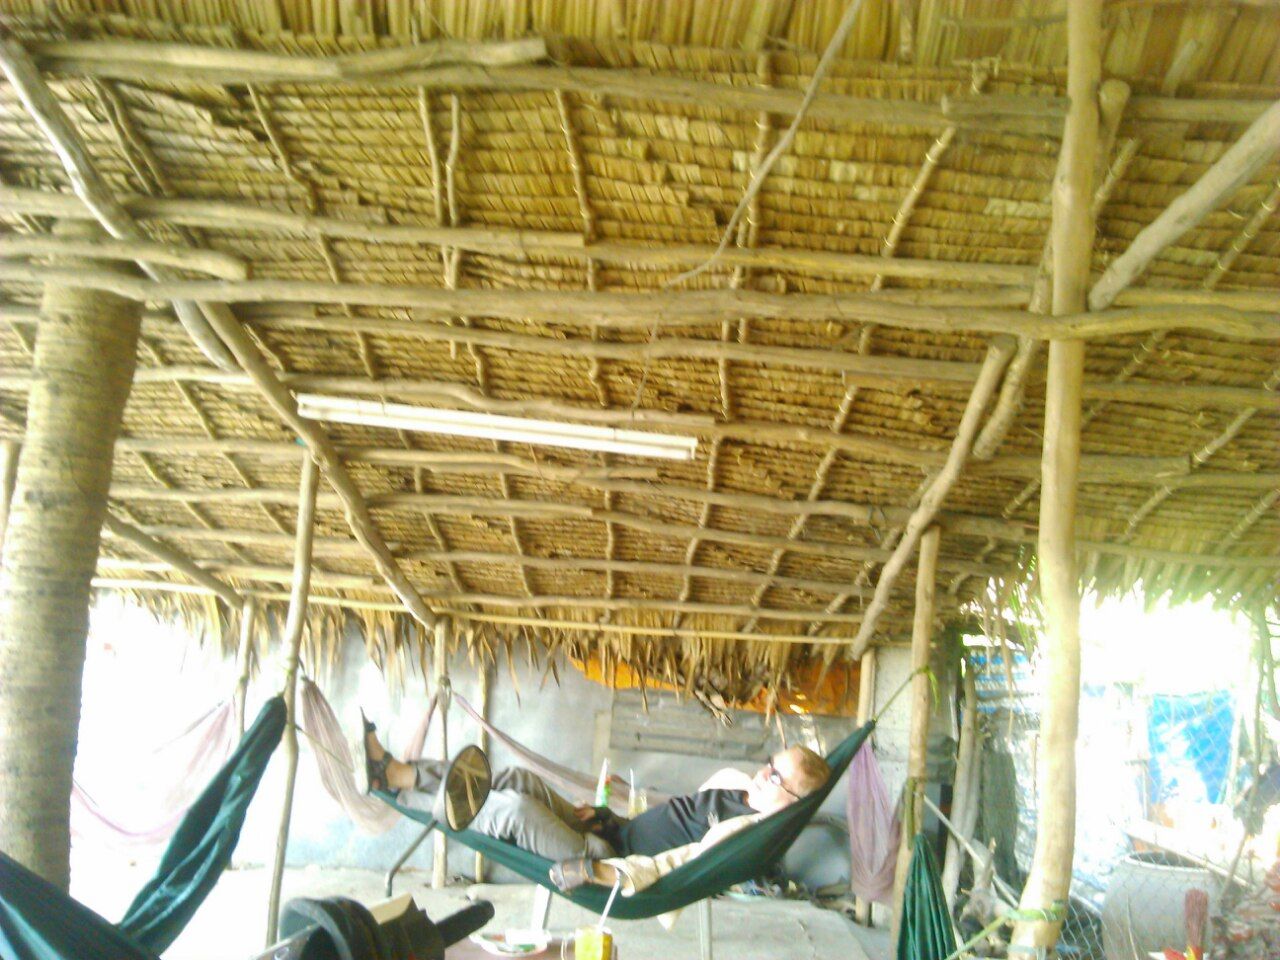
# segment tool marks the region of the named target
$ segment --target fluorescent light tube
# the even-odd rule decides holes
[[[688,436],[678,436],[582,424],[539,420],[337,397],[299,394],[297,398],[299,414],[312,419],[466,437],[598,451],[633,456],[690,461],[696,454],[697,438]]]

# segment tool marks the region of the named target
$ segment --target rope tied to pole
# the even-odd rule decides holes
[[[912,670],[874,716],[871,721],[878,723],[881,717],[885,715],[893,703],[904,690],[909,686],[916,676],[923,673],[929,677],[932,701],[936,704],[939,694],[938,683],[936,675],[928,665]]]

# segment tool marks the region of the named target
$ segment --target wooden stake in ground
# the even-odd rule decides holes
[[[921,829],[924,811],[924,792],[927,775],[927,749],[931,708],[931,686],[927,670],[930,661],[937,565],[941,531],[935,526],[926,530],[920,538],[912,638],[912,658],[911,717],[907,777],[904,793],[901,839],[893,893],[894,915],[890,942],[896,944],[899,930],[903,895],[910,862],[913,836]]]
[[[1047,680],[1041,726],[1036,847],[1019,909],[1057,912],[1065,905],[1069,892],[1074,849],[1076,794],[1075,752],[1078,722],[1080,657],[1078,628],[1079,606],[1075,525],[1085,344],[1054,341],[1049,344],[1038,551],[1040,583],[1046,619],[1045,651]],[[1079,0],[1068,5],[1068,94],[1070,103],[1053,196],[1053,312],[1055,316],[1083,309],[1087,294],[1095,225],[1091,204],[1098,140],[1099,110],[1097,96],[1101,70],[1101,0]],[[1053,950],[1061,928],[1061,920],[1018,921],[1010,942],[1026,951]]]
[[[451,619],[442,617],[437,620],[433,630],[433,682],[439,698],[438,703],[441,735],[440,746],[440,760],[447,764],[449,757],[448,728],[448,716],[451,698],[448,688],[448,670],[447,666],[449,642],[453,626]],[[432,877],[432,889],[441,889],[446,885],[448,845],[447,837],[442,831],[436,830],[433,842]]]
[[[859,691],[855,724],[860,727],[865,724],[874,716],[877,649],[873,647],[865,651],[859,662]],[[859,924],[872,925],[871,903],[859,896],[855,901],[855,919]]]
[[[64,890],[69,882],[69,801],[78,730],[90,593],[111,477],[113,448],[132,381],[141,314],[138,304],[76,288],[47,287],[33,361],[34,379],[28,400],[26,438],[19,455],[0,572],[0,782],[0,848]]]
[[[282,645],[286,655],[283,693],[287,711],[287,721],[283,738],[286,763],[286,780],[280,826],[278,831],[268,909],[266,945],[272,945],[277,939],[281,888],[285,863],[299,753],[296,720],[296,690],[302,637],[306,620],[312,561],[312,545],[319,469],[314,460],[308,458],[303,462],[299,496],[294,563],[294,576]]]
[[[478,672],[478,693],[475,708],[482,719],[487,719],[490,682],[488,664],[481,657]],[[474,867],[475,883],[483,883],[485,876],[485,861],[482,854],[476,852]],[[479,727],[477,737],[477,744],[481,750],[488,750],[488,735],[484,727]]]

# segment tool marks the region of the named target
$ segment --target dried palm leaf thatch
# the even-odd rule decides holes
[[[244,264],[252,277],[215,286],[289,389],[697,436],[697,457],[679,462],[324,423],[404,582],[456,623],[471,658],[553,680],[564,656],[731,705],[838,665],[927,474],[945,461],[993,330],[1023,329],[1044,253],[1064,106],[1065,22],[1059,13],[1031,17],[1005,0],[944,4],[865,3],[788,150],[778,157],[722,258],[678,287],[672,281],[706,263],[765,154],[791,122],[848,2],[776,3],[299,3],[173,3],[142,17],[97,0],[79,0],[52,18],[41,4],[9,3],[3,25],[29,51],[102,181],[152,242],[206,265]],[[1272,331],[1280,253],[1274,157],[1160,251],[1106,314],[1090,315],[1079,529],[1082,582],[1102,596],[1138,588],[1150,599],[1207,596],[1232,607],[1275,600],[1280,536],[1280,343]],[[275,621],[288,572],[300,454],[293,434],[248,378],[217,369],[163,301],[151,302],[115,468],[114,501],[138,528],[269,603]],[[1280,77],[1280,23],[1266,4],[1107,3],[1105,75],[1130,89],[1098,168],[1110,171],[1091,268],[1099,275],[1225,155],[1274,100]],[[999,436],[962,467],[941,508],[940,619],[1035,624],[1037,483],[1044,416],[1044,360],[1031,358],[1021,388],[1002,388]],[[307,664],[313,671],[338,669],[341,636],[351,631],[395,683],[425,666],[426,633],[402,613],[338,501],[321,490]],[[53,217],[88,217],[54,151],[10,86],[0,85],[0,218],[20,249],[37,249]],[[0,263],[0,438],[21,439],[43,261]],[[234,620],[200,595],[136,590],[147,605],[224,647],[234,644]],[[873,629],[878,644],[907,636],[913,583],[905,575]]]

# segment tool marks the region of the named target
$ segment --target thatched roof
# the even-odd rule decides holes
[[[177,278],[251,275],[183,294],[226,297],[283,380],[294,390],[638,426],[699,436],[697,459],[684,464],[327,424],[401,569],[434,610],[450,610],[482,632],[526,629],[672,676],[712,666],[762,679],[785,673],[792,657],[845,651],[911,508],[944,462],[996,331],[1045,333],[1025,311],[1045,248],[1064,103],[1065,36],[1062,11],[1030,16],[1021,2],[868,2],[791,146],[772,169],[726,255],[696,278],[672,281],[710,256],[757,166],[785,129],[846,5],[842,2],[267,3],[147,4],[29,4],[9,1],[5,21],[40,66],[106,182],[155,241],[229,253]],[[1280,292],[1279,168],[1272,157],[1218,208],[1163,251],[1116,303],[1134,309],[1089,341],[1080,530],[1093,585],[1260,604],[1276,596],[1280,446],[1275,301]],[[115,475],[113,512],[239,587],[277,596],[286,589],[302,447],[248,378],[216,370],[169,311],[170,292],[138,282],[129,295],[152,297]],[[1104,75],[1130,85],[1101,168],[1111,171],[1094,249],[1099,273],[1229,148],[1274,99],[1280,77],[1280,4],[1126,0],[1107,4]],[[941,615],[951,619],[992,580],[1032,577],[1044,363],[1035,353],[1017,418],[980,442],[942,504]],[[0,173],[9,238],[47,230],[53,212],[87,217],[47,139],[8,86],[0,86]],[[315,594],[395,610],[394,598],[331,495],[320,502]],[[19,437],[41,273],[19,263],[5,271],[0,416]],[[180,578],[126,540],[107,538],[101,575],[125,585]],[[910,629],[911,570],[905,572],[874,632],[878,643]],[[445,48],[444,63],[367,56],[447,38],[490,42]],[[610,624],[601,637],[570,628],[573,621]]]

